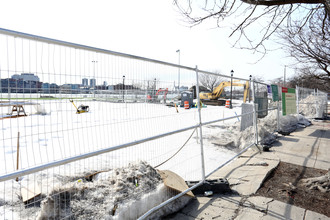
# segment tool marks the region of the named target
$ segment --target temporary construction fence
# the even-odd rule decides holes
[[[327,117],[328,108],[328,100],[327,93],[324,92],[317,89],[309,89],[296,86],[297,93],[297,113],[301,114],[308,118],[322,118]]]
[[[275,138],[274,131],[282,126],[279,122],[280,102],[268,106],[266,84],[248,79],[243,79],[200,70],[196,67],[191,67],[47,38],[4,29],[0,29],[0,53],[1,127],[2,133],[0,151],[0,219],[45,219],[98,218],[121,219],[151,218],[156,215],[164,215],[176,210],[184,205],[186,200],[177,200],[190,191],[199,186],[216,171],[237,157],[249,148],[258,144],[267,144]],[[210,96],[231,101],[229,107],[205,105],[206,100],[200,100],[199,92],[204,82],[200,79],[206,75],[225,82],[222,87],[215,88]],[[177,174],[187,181],[196,181],[197,184],[181,193],[169,190],[164,186],[161,173],[169,170]],[[193,93],[194,102],[188,102],[188,109],[181,96],[182,92]]]

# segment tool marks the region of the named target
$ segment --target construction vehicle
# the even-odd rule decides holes
[[[163,95],[162,99],[164,102],[165,104],[166,100],[166,97],[168,92],[168,88],[165,89],[162,88],[158,89],[156,93],[154,93],[155,90],[150,92],[152,93],[147,95],[147,100],[150,102],[159,102],[162,100],[157,99],[159,98],[157,97],[163,93]]]
[[[159,89],[158,90],[155,96],[156,96],[157,99],[161,92],[162,94],[163,92],[163,96],[162,99],[165,104],[166,102],[166,97],[168,92],[168,88],[164,89],[161,88]]]
[[[205,104],[213,105],[224,106],[226,101],[225,99],[219,99],[224,90],[224,88],[232,86],[237,86],[244,87],[244,96],[243,100],[245,104],[247,98],[249,94],[249,83],[247,80],[245,84],[241,83],[238,83],[237,80],[232,82],[228,81],[222,82],[210,93],[200,93],[199,96],[201,101]]]
[[[77,108],[73,101],[74,100],[70,100],[71,103],[73,104],[77,111],[76,110],[76,114],[79,114],[89,112],[89,106],[83,105],[81,105]]]

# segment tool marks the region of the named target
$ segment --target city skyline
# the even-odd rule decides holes
[[[10,78],[1,78],[0,85],[0,92],[5,93],[11,92],[18,93],[39,93],[37,92],[46,93],[92,93],[93,90],[123,90],[142,89],[131,84],[127,84],[119,83],[111,85],[107,85],[107,81],[103,81],[103,84],[99,85],[96,84],[96,79],[92,78],[89,79],[90,84],[88,84],[88,78],[82,78],[80,83],[66,83],[58,85],[58,84],[50,82],[41,82],[38,76],[32,73],[13,74]],[[149,84],[147,89],[157,89],[153,87],[157,84],[153,84],[153,85],[149,87]]]

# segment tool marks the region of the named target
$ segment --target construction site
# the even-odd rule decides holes
[[[0,125],[2,132],[0,154],[0,219],[230,219],[330,219],[330,212],[293,199],[302,197],[299,193],[317,192],[318,206],[325,208],[329,201],[329,149],[329,107],[328,94],[319,90],[300,87],[293,88],[256,81],[251,77],[245,79],[201,70],[186,66],[109,51],[7,30],[1,30],[0,45],[11,46],[7,38],[25,48],[14,54],[0,54],[7,61],[0,64],[5,69],[22,69],[22,73],[30,71],[39,77],[35,83],[13,80],[12,71],[1,71],[1,77],[12,83],[1,84]],[[223,79],[212,89],[204,89],[199,78],[203,75],[211,75]],[[285,173],[285,169],[302,174],[296,179],[288,179],[283,182],[277,178]],[[30,50],[31,59],[40,62],[37,66],[27,65],[30,61],[24,60],[25,50]],[[59,91],[44,93],[45,83],[59,85]],[[96,63],[92,61],[106,62],[99,69],[95,68]],[[89,85],[79,82],[83,79],[92,79]],[[180,84],[174,84],[180,71]],[[63,54],[70,54],[70,61],[66,61]],[[40,58],[41,50],[49,57]],[[34,91],[30,85],[41,85]],[[279,185],[276,189],[269,178]],[[109,82],[100,86],[96,82]],[[18,67],[16,63],[26,64]],[[305,173],[310,175],[303,179]]]

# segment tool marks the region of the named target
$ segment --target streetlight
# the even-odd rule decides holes
[[[180,66],[178,69],[178,90],[180,93]],[[179,48],[176,52],[178,53],[178,65],[180,65],[180,50]]]
[[[234,71],[232,69],[231,71],[231,87],[230,100],[230,109],[232,109],[232,80]]]
[[[124,103],[124,98],[125,84],[125,75],[123,75],[123,101]]]

